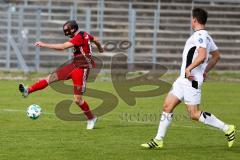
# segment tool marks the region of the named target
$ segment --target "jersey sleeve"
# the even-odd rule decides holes
[[[80,36],[76,36],[69,40],[70,44],[71,43],[75,46],[81,46],[82,44],[82,38]]]
[[[198,48],[202,47],[203,48],[207,48],[207,36],[204,34],[197,33],[194,37],[194,40],[195,44],[197,47]]]

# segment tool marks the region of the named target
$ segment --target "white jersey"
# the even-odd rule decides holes
[[[197,32],[196,30],[186,42],[183,53],[182,58],[182,62],[180,78],[185,78],[185,70],[195,59],[198,55],[198,50],[200,47],[205,48],[207,53],[206,58],[203,63],[198,66],[191,71],[191,75],[194,76],[194,80],[198,81],[201,84],[203,81],[203,74],[207,65],[210,52],[218,50],[218,48],[211,37],[206,30],[198,30]]]

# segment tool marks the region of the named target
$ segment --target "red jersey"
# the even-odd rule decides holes
[[[90,68],[95,67],[95,63],[92,56],[92,52],[91,41],[93,41],[94,37],[86,32],[83,32],[81,31],[71,39],[68,41],[74,45],[73,50],[74,59],[76,60],[77,58],[77,65],[81,68]]]

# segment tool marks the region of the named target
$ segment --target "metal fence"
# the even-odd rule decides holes
[[[74,19],[81,23],[81,28],[88,32],[97,31],[95,35],[99,37],[100,40],[106,42],[107,24],[108,26],[109,18],[107,21],[107,9],[104,0],[98,0],[96,6],[97,4],[97,16],[96,11],[89,7],[84,8],[84,10],[79,11],[79,5],[78,1],[73,0],[70,6],[61,6],[53,5],[51,0],[49,0],[46,6],[39,6],[30,4],[27,0],[25,0],[23,4],[17,5],[10,5],[8,6],[6,22],[7,26],[7,31],[6,52],[4,52],[5,56],[5,69],[8,70],[12,68],[11,63],[12,54],[14,54],[18,61],[17,67],[25,72],[34,71],[42,71],[41,64],[42,60],[40,55],[44,52],[39,48],[35,48],[34,51],[31,50],[34,56],[34,67],[28,65],[28,57],[24,56],[24,53],[30,52],[29,46],[28,46],[30,34],[34,35],[34,41],[38,41],[43,39],[44,23],[43,16],[47,17],[48,22],[52,20],[57,21],[56,24],[61,24],[65,21],[62,20],[60,21],[53,15],[57,12],[64,12],[65,20]],[[136,61],[139,40],[138,39],[138,35],[137,28],[141,22],[141,18],[146,18],[137,15],[141,12],[133,7],[131,0],[128,4],[128,9],[124,9],[128,11],[128,17],[126,16],[127,21],[124,22],[127,23],[126,30],[128,30],[126,37],[131,44],[131,48],[127,52],[128,57],[127,61],[130,63],[134,63]],[[151,47],[148,52],[151,58],[147,60],[153,63],[158,62],[159,50],[159,42],[161,37],[159,37],[160,30],[160,26],[165,24],[160,24],[160,14],[161,4],[159,0],[157,4],[152,12],[153,16],[146,20],[148,21],[143,20],[144,23],[148,23],[148,26],[152,27],[147,38],[149,43],[147,44],[152,46]],[[221,4],[225,2],[222,0],[194,0],[192,3],[192,8],[197,4],[206,3],[210,5],[213,4]],[[26,24],[25,22],[30,20],[35,24],[32,26],[34,28],[34,32],[26,29]],[[32,17],[26,19],[25,13],[30,11]],[[226,3],[239,3],[239,1],[234,0],[230,0]],[[192,28],[190,26],[190,32],[192,32]],[[92,23],[96,21],[97,25]],[[186,31],[188,34],[188,27]],[[70,50],[69,52],[69,59],[70,57]]]
[[[8,26],[7,35],[8,39],[6,45],[7,45],[6,54],[6,70],[10,70],[10,54],[15,53],[18,61],[18,67],[25,72],[29,72],[31,70],[37,71],[41,70],[40,65],[40,48],[35,48],[34,68],[30,69],[27,64],[22,55],[28,51],[28,31],[23,28],[25,22],[24,15],[25,11],[29,10],[33,10],[35,15],[34,22],[35,20],[35,26],[36,34],[35,32],[36,41],[41,41],[41,32],[42,22],[41,18],[43,10],[48,13],[48,20],[52,19],[53,10],[60,10],[64,12],[69,15],[69,19],[73,19],[77,20],[79,16],[77,12],[78,4],[74,1],[73,5],[69,7],[59,6],[52,6],[52,0],[49,1],[47,6],[43,6],[29,5],[27,0],[25,0],[23,5],[9,5],[7,22]],[[128,52],[128,62],[133,64],[135,55],[135,47],[136,15],[136,11],[132,8],[132,4],[133,3],[129,2],[129,15],[128,19],[129,25],[129,29],[128,40],[132,43],[131,47]],[[159,29],[160,9],[160,0],[157,8],[154,12],[153,28],[154,32],[152,38],[153,47],[152,52],[152,62],[156,64],[156,57],[157,53],[156,49],[157,45],[157,33]],[[99,35],[99,39],[102,40],[104,31],[104,0],[99,0],[98,3],[98,18],[97,16]],[[82,16],[86,18],[84,22],[85,26],[85,30],[88,32],[91,32],[91,12],[92,14],[91,8],[87,7]],[[18,15],[18,39],[13,39],[11,31],[13,21],[12,16],[14,15]]]

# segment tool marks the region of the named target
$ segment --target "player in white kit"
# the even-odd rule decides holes
[[[192,21],[191,21],[194,32],[186,42],[183,53],[182,58],[181,74],[180,75],[173,84],[172,89],[166,97],[164,102],[162,114],[158,130],[156,137],[147,143],[141,144],[142,147],[151,149],[154,148],[158,148],[158,149],[163,147],[163,139],[170,124],[173,118],[173,110],[182,100],[185,104],[191,118],[192,119],[222,130],[224,132],[228,142],[228,146],[231,148],[235,139],[235,126],[226,124],[220,120],[212,114],[207,112],[201,111],[199,107],[201,100],[201,87],[204,80],[207,74],[215,65],[220,58],[220,54],[216,45],[211,37],[205,29],[205,25],[207,21],[208,13],[204,10],[200,8],[196,8],[192,10]]]

